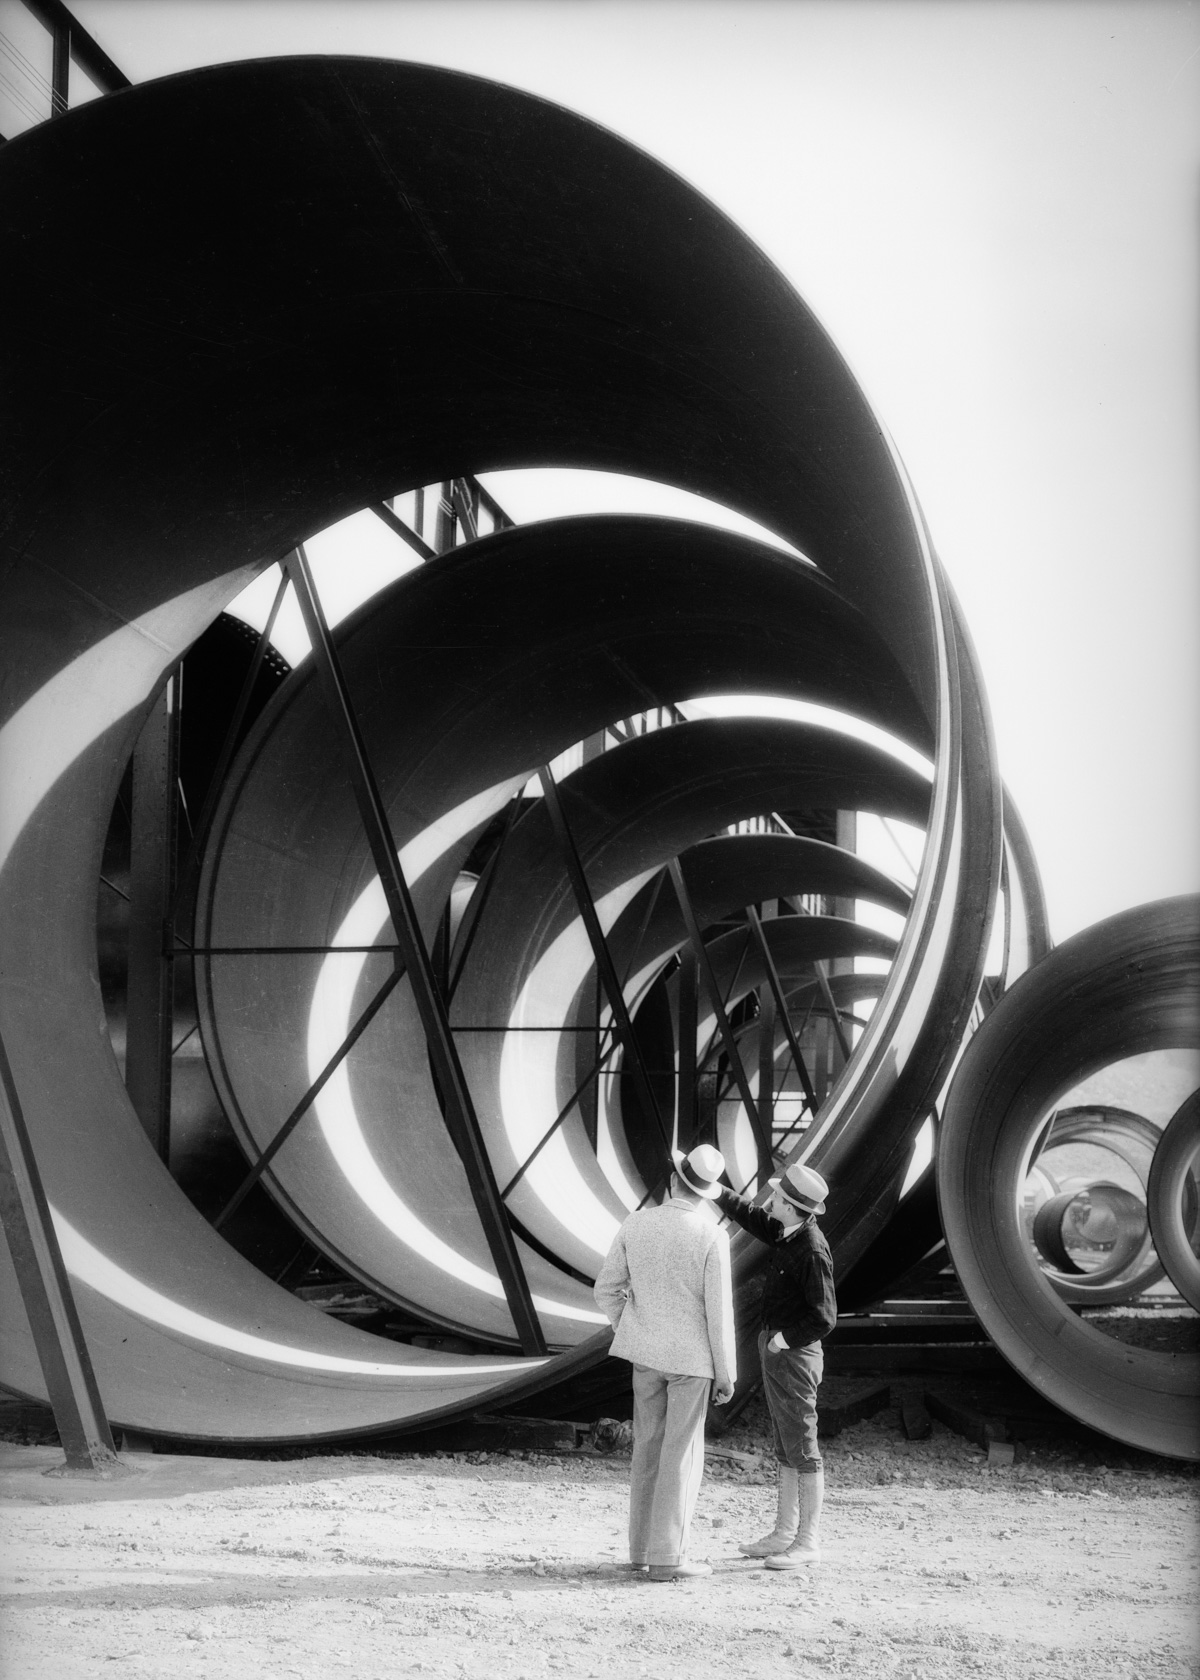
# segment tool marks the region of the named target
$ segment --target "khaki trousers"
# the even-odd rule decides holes
[[[637,1364],[633,1365],[634,1435],[630,1489],[629,1551],[631,1563],[673,1565],[686,1561],[689,1529],[704,1468],[704,1424],[712,1379],[667,1373]]]

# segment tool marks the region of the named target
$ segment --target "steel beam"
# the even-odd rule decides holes
[[[61,22],[52,28],[51,116],[59,116],[67,111],[69,99],[69,72],[71,52],[71,26]]]
[[[546,1145],[557,1132],[573,1108],[580,1103],[585,1093],[594,1083],[605,1063],[610,1058],[617,1046],[618,1041],[614,1033],[603,1052],[598,1054],[592,1067],[562,1107],[552,1124],[543,1134],[534,1148],[521,1164],[500,1193],[506,1198],[521,1180]]]
[[[699,972],[716,1019],[718,1032],[728,1061],[748,1116],[754,1128],[759,1150],[761,1175],[765,1177],[773,1163],[773,1147],[769,1132],[764,1130],[758,1107],[751,1090],[707,951],[704,943],[678,859],[672,859],[667,867],[688,933],[689,941],[698,961]]]
[[[325,703],[334,722],[344,762],[385,897],[397,942],[404,958],[438,1086],[444,1118],[467,1175],[468,1182],[523,1350],[531,1355],[545,1355],[546,1344],[492,1169],[448,1022],[443,994],[439,990],[365,745],[303,547],[299,544],[284,563],[301,607]]]
[[[131,87],[131,82],[82,26],[62,0],[24,0],[25,4],[55,37],[64,36],[71,56],[105,94]]]
[[[561,850],[569,881],[592,948],[598,974],[612,1010],[617,1033],[630,1057],[639,1092],[648,1114],[654,1119],[665,1148],[669,1148],[669,1137],[646,1069],[642,1052],[624,997],[623,989],[612,961],[577,848],[563,809],[560,793],[549,764],[539,771],[550,820]]]
[[[697,1109],[698,966],[695,952],[689,943],[679,952],[679,979],[678,1078],[676,1116],[676,1145],[688,1152],[699,1139],[699,1116]]]
[[[768,979],[768,987],[789,1044],[791,1055],[811,1113],[815,1115],[817,1107],[816,1094],[800,1048],[798,1036],[794,1030],[776,966],[758,916],[753,906],[749,906],[747,911],[748,921],[761,952]],[[821,965],[814,963],[814,968]]]
[[[0,1039],[0,1215],[67,1463],[72,1469],[103,1470],[116,1462],[115,1448],[25,1121],[7,1053]]]
[[[436,557],[436,550],[429,546],[418,533],[413,530],[388,507],[383,503],[373,503],[370,510],[424,560]],[[423,493],[418,491],[418,518],[423,515]]]
[[[333,1074],[374,1018],[405,972],[403,967],[397,966],[380,987],[349,1033],[281,1125],[272,1140],[262,1152],[213,1223],[218,1230],[226,1223],[258,1181]]]

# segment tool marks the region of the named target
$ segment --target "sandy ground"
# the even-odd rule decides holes
[[[913,1680],[955,1676],[1105,1680],[1200,1675],[1198,1479],[1189,1469],[1121,1454],[1108,1466],[1070,1453],[1036,1455],[1007,1469],[988,1468],[982,1452],[937,1425],[930,1442],[905,1442],[894,1410],[857,1425],[826,1445],[829,1484],[822,1565],[798,1575],[773,1574],[739,1556],[735,1541],[762,1533],[773,1511],[773,1467],[712,1461],[701,1494],[692,1550],[716,1569],[708,1581],[655,1585],[621,1574],[629,1458],[572,1456],[316,1457],[283,1462],[130,1454],[133,1475],[102,1483],[44,1474],[62,1458],[55,1448],[0,1445],[3,1680],[105,1676],[278,1677],[517,1676],[851,1675]]]

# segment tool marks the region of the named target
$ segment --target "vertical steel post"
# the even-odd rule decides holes
[[[776,966],[757,914],[751,905],[747,911],[749,924],[757,940],[777,1014],[788,1040],[793,1060],[811,1112],[815,1115],[817,1106],[816,1095],[808,1070],[801,1052],[798,1037],[793,1028]]]
[[[0,1040],[0,1215],[68,1466],[75,1469],[101,1470],[117,1461],[114,1443],[103,1405],[5,1048]]]
[[[133,769],[125,1080],[130,1099],[154,1147],[164,1162],[169,1158],[173,976],[171,919],[173,910],[176,837],[179,675],[176,669],[158,697],[134,748]]]
[[[56,22],[52,27],[51,117],[67,112],[69,99],[70,47],[70,27],[62,22]]]
[[[698,965],[694,951],[688,943],[679,952],[679,1021],[678,1076],[676,1119],[677,1146],[687,1152],[700,1141],[700,1118],[697,1107]]]
[[[528,1354],[546,1355],[546,1345],[452,1035],[443,996],[439,989],[355,712],[303,548],[298,546],[285,563],[302,612],[324,698],[335,727],[345,764],[422,1023],[447,1127],[463,1162],[468,1182],[523,1350]]]
[[[597,969],[593,969],[586,977],[580,992],[579,1021],[591,1029],[586,1041],[590,1055],[589,1067],[595,1067],[601,1053],[601,1031],[600,1020],[601,998]],[[592,1079],[587,1084],[579,1099],[579,1111],[585,1133],[593,1150],[597,1147],[598,1129],[599,1079]],[[606,733],[602,730],[585,738],[582,744],[582,761],[585,766],[601,757],[605,750]],[[576,1054],[576,1075],[580,1073],[580,1056]]]
[[[727,1059],[746,1111],[756,1135],[760,1160],[760,1177],[765,1178],[773,1164],[773,1147],[769,1132],[764,1131],[758,1105],[754,1098],[701,933],[678,859],[672,859],[667,866],[692,947],[698,962],[700,976],[716,1019],[718,1030]]]
[[[768,1137],[774,1138],[775,1080],[775,1038],[777,1023],[777,1011],[774,993],[769,982],[757,988],[758,1006],[758,1053],[759,1075],[758,1096],[763,1129]],[[769,899],[761,905],[761,919],[773,919],[777,912],[777,902]]]
[[[438,554],[445,553],[454,548],[456,543],[457,515],[453,499],[453,481],[446,481],[440,485],[436,507],[435,530],[433,546]]]
[[[562,806],[560,793],[550,767],[546,764],[539,772],[549,816],[562,853],[568,877],[593,953],[598,974],[612,1010],[617,1032],[631,1060],[640,1096],[648,1114],[654,1119],[665,1148],[669,1146],[669,1137],[648,1074],[641,1049],[625,1001],[623,991],[602,930],[579,854]]]
[[[826,976],[854,973],[854,958],[832,959],[826,971],[824,965],[818,965],[818,978],[827,1006],[830,1010],[840,1058],[831,1045],[831,1072],[836,1075],[852,1054],[852,1045],[843,1027]],[[837,810],[836,815],[836,843],[839,848],[854,853],[857,849],[857,812],[853,810]],[[832,914],[853,921],[856,913],[855,899],[838,897],[833,900]]]
[[[777,1015],[774,998],[769,986],[764,984],[757,989],[758,1012],[758,1095],[761,1123],[765,1133],[773,1138],[775,1093],[775,1059],[774,1052]]]

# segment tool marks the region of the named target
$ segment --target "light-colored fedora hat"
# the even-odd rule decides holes
[[[770,1186],[780,1192],[788,1202],[804,1213],[819,1214],[825,1212],[825,1198],[828,1192],[827,1182],[815,1171],[799,1163],[794,1163],[787,1168],[781,1176],[769,1180]]]
[[[681,1150],[672,1150],[672,1157],[675,1170],[685,1185],[695,1193],[706,1199],[712,1200],[716,1198],[722,1187],[719,1181],[727,1168],[722,1153],[710,1144],[700,1144],[685,1156]]]

